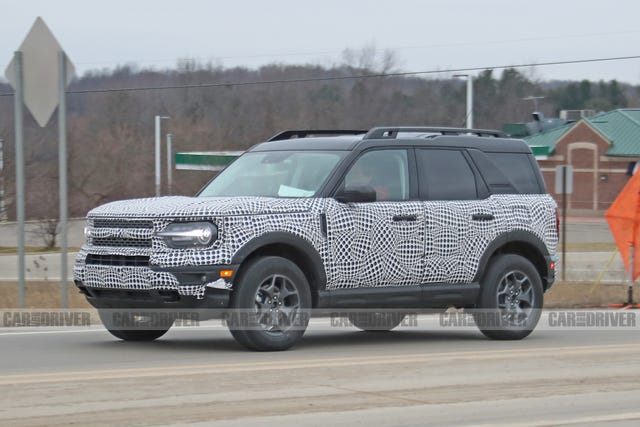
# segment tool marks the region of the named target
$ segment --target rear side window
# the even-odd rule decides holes
[[[538,183],[537,178],[529,157],[527,154],[511,153],[505,153],[489,152],[485,154],[506,177],[519,193],[527,194],[533,194],[540,193],[540,189]]]
[[[422,200],[464,200],[477,199],[478,195],[476,185],[475,176],[469,164],[461,151],[455,150],[429,149],[416,149],[420,178],[420,195]]]

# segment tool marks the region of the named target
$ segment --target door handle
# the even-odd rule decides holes
[[[394,215],[393,217],[393,221],[399,222],[400,221],[416,221],[417,219],[417,215],[413,214],[409,214],[411,215]]]
[[[472,216],[472,220],[479,221],[491,221],[495,219],[494,215],[492,214],[488,214],[484,213],[486,214],[473,214]]]

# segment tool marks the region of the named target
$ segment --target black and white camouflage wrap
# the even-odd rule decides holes
[[[341,204],[332,199],[316,198],[210,198],[170,197],[130,200],[110,203],[92,210],[88,215],[88,227],[91,234],[79,252],[74,269],[74,278],[91,287],[119,289],[158,290],[176,290],[183,295],[203,296],[207,286],[201,283],[180,285],[173,274],[154,271],[147,267],[122,267],[85,264],[87,254],[104,255],[148,256],[150,265],[161,268],[222,265],[230,264],[235,253],[251,240],[270,232],[286,232],[301,237],[315,248],[323,261],[327,279],[326,289],[412,285],[432,283],[470,283],[475,275],[482,255],[491,242],[501,234],[513,230],[529,231],[543,241],[551,255],[555,254],[557,242],[554,212],[556,205],[549,195],[495,195],[485,200],[465,201],[420,201]],[[218,238],[210,247],[203,249],[171,249],[155,234],[174,221],[210,221],[218,227]],[[151,247],[98,246],[91,243],[94,238],[115,236],[126,239],[151,239]],[[151,222],[154,228],[95,228],[96,221],[104,223],[110,220]],[[494,221],[471,221],[472,214],[492,213]],[[326,235],[322,233],[321,214],[326,216],[327,226]],[[408,217],[416,220],[401,220]]]

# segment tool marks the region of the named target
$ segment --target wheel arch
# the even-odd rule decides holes
[[[309,282],[312,299],[312,307],[316,307],[318,302],[318,291],[324,290],[326,283],[326,274],[324,264],[320,255],[314,246],[307,240],[300,236],[291,233],[283,232],[271,232],[255,238],[247,242],[232,258],[232,263],[240,265],[239,272],[241,273],[247,262],[258,257],[265,256],[277,256],[288,259],[296,264],[302,271]]]
[[[531,232],[518,230],[502,234],[495,239],[490,243],[480,261],[477,273],[473,281],[481,282],[485,275],[490,264],[495,257],[502,254],[514,254],[519,255],[529,260],[534,266],[538,272],[542,281],[544,290],[546,290],[551,286],[553,277],[548,264],[549,254],[547,247],[541,239]]]

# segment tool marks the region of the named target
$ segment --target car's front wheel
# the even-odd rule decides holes
[[[102,322],[108,332],[117,338],[127,341],[152,341],[166,334],[173,324],[173,319],[165,317],[157,318],[146,316],[140,316],[133,314],[118,312],[114,310],[99,310],[98,312]]]
[[[530,261],[521,256],[513,254],[504,254],[496,257],[491,263],[481,284],[481,292],[477,307],[473,313],[476,323],[483,334],[490,338],[500,340],[516,340],[524,338],[532,332],[539,320],[543,303],[543,291],[541,278],[539,273]]]
[[[274,351],[287,349],[294,345],[303,335],[308,324],[311,305],[310,287],[305,275],[296,264],[287,259],[274,256],[266,256],[251,260],[241,271],[234,288],[231,303],[232,310],[226,319],[231,333],[236,340],[248,349],[260,351]]]

